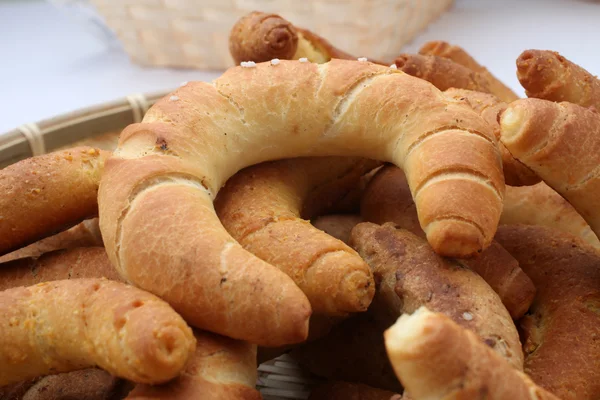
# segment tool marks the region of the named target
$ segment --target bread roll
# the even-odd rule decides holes
[[[338,49],[322,37],[308,30],[296,27],[292,23],[277,15],[254,11],[240,18],[233,27],[230,33],[229,42],[230,53],[236,64],[247,61],[262,62],[277,58],[288,60],[306,58],[310,61],[320,63],[329,62],[332,58],[356,60],[355,57]]]
[[[430,82],[440,90],[444,91],[450,88],[458,88],[487,93],[492,93],[486,80],[477,73],[451,60],[437,56],[413,54],[402,54],[395,59],[394,63],[398,69],[408,74],[425,80]]]
[[[600,254],[580,239],[567,233],[546,227],[521,225],[500,227],[496,238],[517,260],[536,285],[537,294],[529,313],[521,321],[522,338],[525,355],[525,371],[536,383],[564,400],[575,400],[596,399],[600,397],[600,371],[597,367],[600,356],[600,345],[598,338],[600,331]]]
[[[190,328],[166,303],[154,296],[136,288],[104,279],[78,279],[49,282],[27,287],[14,288],[0,292],[0,386],[52,373],[65,372],[97,366],[116,376],[140,383],[160,383],[170,380],[179,374],[194,350],[195,342]]]
[[[427,399],[513,400],[518,399],[545,400],[559,400],[556,396],[535,385],[525,374],[513,368],[495,352],[487,346],[471,331],[462,327],[444,314],[431,312],[426,307],[422,307],[410,315],[406,314],[400,317],[396,323],[385,332],[385,345],[395,371],[410,396],[416,400]]]
[[[338,181],[346,181],[344,186],[355,185],[371,162],[361,159],[337,157],[322,157],[317,159],[303,158],[265,163],[242,170],[229,180],[221,190],[215,202],[215,208],[220,220],[229,233],[247,250],[261,259],[277,267],[291,277],[307,296],[315,313],[331,315],[342,315],[353,312],[365,311],[370,303],[374,293],[374,284],[371,272],[368,266],[353,249],[311,225],[309,221],[300,218],[303,203],[311,191],[320,186],[340,186]],[[351,179],[345,179],[348,174]]]
[[[585,220],[581,217],[569,202],[543,182],[532,186],[515,187],[507,186],[503,210],[500,220],[500,224],[509,225],[536,225],[554,228],[579,237],[595,248],[600,249],[600,242]]]
[[[369,183],[362,200],[361,214],[366,221],[382,224],[392,222],[397,226],[407,230],[424,239],[425,235],[419,225],[415,205],[410,193],[406,178],[402,171],[396,167],[388,166],[381,169]],[[481,276],[499,296],[501,300],[513,319],[517,319],[523,316],[530,306],[535,294],[535,288],[531,280],[521,269],[514,258],[495,241],[493,244],[477,256],[467,260],[457,260]]]
[[[105,160],[110,153],[89,147],[79,147],[71,149],[29,158],[16,163],[0,170],[0,204],[0,255],[14,251],[46,237],[71,227],[84,220],[98,215],[97,196],[99,182]]]
[[[537,99],[523,99],[512,103],[501,116],[501,140],[514,156],[534,171],[551,187],[569,201],[590,226],[596,235],[600,234],[600,164],[600,114],[589,109],[570,103],[558,103]]]
[[[494,76],[484,67],[479,64],[472,56],[459,46],[452,45],[447,42],[441,41],[431,41],[422,46],[418,53],[425,55],[430,55],[442,57],[453,61],[477,73],[486,81],[491,93],[497,97],[503,102],[509,103],[519,98],[513,91]]]
[[[456,262],[437,256],[424,240],[405,230],[393,228],[393,224],[378,225],[370,223],[362,223],[353,228],[350,243],[372,268],[377,286],[377,291],[370,309],[389,325],[402,314],[412,312],[424,305],[433,310],[447,315],[460,325],[475,332],[480,338],[505,359],[516,369],[523,370],[523,354],[516,327],[499,297],[478,274]]]
[[[390,400],[395,394],[392,392],[379,389],[362,384],[345,382],[327,382],[329,383],[321,384],[313,389],[308,400]]]
[[[475,111],[480,114],[493,129],[497,139],[500,139],[500,126],[498,120],[499,116],[506,108],[506,103],[502,102],[496,97],[490,94],[463,89],[451,88],[445,91],[445,94],[453,98],[464,102]],[[506,147],[499,141],[499,148],[502,159],[504,176],[507,185],[518,186],[534,185],[542,180],[530,169],[512,156]]]
[[[195,336],[197,341],[196,351],[182,373],[175,379],[165,384],[152,386],[143,384],[137,385],[128,395],[126,400],[186,400],[191,399],[214,400],[259,400],[263,398],[255,387],[257,378],[256,351],[256,346],[206,332],[195,331]]]
[[[517,76],[521,84],[525,88],[527,96],[558,102],[570,102],[585,107],[592,107],[600,111],[600,81],[593,74],[562,56],[556,52],[540,50],[525,50],[517,60]]]
[[[98,218],[86,220],[75,226],[67,230],[46,238],[0,257],[0,264],[17,259],[32,257],[38,257],[45,253],[57,250],[81,247],[98,247],[103,246],[102,239],[98,223]]]
[[[305,340],[310,309],[308,300],[287,275],[244,250],[224,229],[213,209],[213,198],[227,179],[245,167],[270,160],[306,156],[352,156],[393,161],[405,170],[417,205],[420,221],[434,250],[446,256],[471,255],[490,245],[501,211],[504,185],[497,145],[488,125],[475,112],[450,100],[431,85],[400,72],[366,62],[334,60],[322,65],[286,60],[231,69],[213,83],[192,82],[157,102],[145,115],[143,123],[130,125],[121,135],[119,147],[107,162],[99,191],[100,225],[109,259],[126,280],[165,299],[194,327],[261,345],[278,346]],[[468,153],[455,151],[456,147],[474,149]]]
[[[0,291],[19,286],[31,286],[36,284],[50,281],[85,278],[105,278],[115,281],[123,281],[114,268],[110,263],[103,247],[90,247],[88,248],[77,248],[66,250],[59,250],[47,253],[38,258],[29,258],[19,259],[0,264]]]

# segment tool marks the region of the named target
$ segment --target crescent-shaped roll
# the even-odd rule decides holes
[[[344,193],[358,182],[362,175],[373,167],[373,162],[349,157],[321,157],[317,158],[301,158],[265,163],[244,169],[231,178],[221,190],[215,202],[215,208],[222,224],[237,242],[257,257],[277,267],[290,276],[306,295],[315,314],[339,315],[366,310],[374,295],[374,283],[370,268],[351,247],[316,228],[300,216],[306,199],[313,190],[319,187],[327,187],[335,194],[337,185]],[[324,202],[328,196],[321,193],[320,200]]]
[[[600,112],[600,81],[597,77],[578,65],[568,60],[556,52],[540,50],[526,50],[517,58],[517,76],[521,84],[525,88],[527,96],[558,102],[569,102],[585,107],[593,107]]]
[[[551,187],[565,198],[588,223],[596,235],[600,235],[600,113],[568,102],[558,103],[532,98],[519,100],[511,103],[501,117],[501,140],[510,152],[539,176]]]
[[[393,392],[388,391],[368,386],[363,384],[339,381],[332,381],[318,386],[313,389],[308,400],[390,400],[393,396],[398,395]]]
[[[515,369],[484,343],[472,332],[460,326],[446,315],[429,311],[425,306],[410,314],[403,315],[385,333],[385,345],[394,370],[411,398],[415,399],[440,400],[466,399],[473,400],[513,400],[517,399],[544,400],[560,400],[555,396],[534,384],[527,375]]]
[[[433,248],[445,256],[468,256],[485,249],[493,239],[502,207],[504,183],[496,140],[487,123],[469,108],[449,99],[432,85],[393,69],[365,62],[336,60],[323,64],[286,60],[230,69],[213,83],[191,82],[160,100],[147,112],[142,123],[129,126],[121,135],[118,149],[107,162],[99,191],[100,226],[109,257],[121,275],[128,281],[168,301],[192,326],[261,345],[276,346],[305,340],[310,309],[307,298],[287,275],[243,249],[222,226],[213,207],[213,198],[228,178],[243,168],[269,160],[309,156],[354,156],[393,162],[405,170],[422,225]]]
[[[536,225],[554,228],[579,237],[595,248],[600,249],[600,241],[587,223],[567,200],[543,182],[534,185],[518,187],[506,186],[506,192],[503,210],[500,220],[501,225]]]
[[[564,400],[592,400],[600,397],[600,370],[598,366],[600,355],[600,254],[580,239],[567,233],[547,227],[521,225],[517,226],[503,226],[498,229],[497,239],[517,260],[536,285],[537,294],[529,313],[520,321],[525,359],[525,371],[539,385]]]
[[[381,224],[390,222],[424,239],[425,235],[419,225],[415,205],[411,197],[404,173],[398,168],[391,166],[385,166],[371,180],[365,191],[362,201],[361,213],[365,221]],[[513,319],[521,318],[529,308],[535,296],[535,285],[519,266],[517,261],[500,245],[495,240],[491,246],[476,257],[466,260],[457,260],[461,263],[466,265],[482,277],[498,295]]]
[[[153,295],[133,287],[104,279],[76,279],[43,283],[34,286],[13,288],[0,292],[0,386],[44,375],[81,369],[97,366],[116,376],[140,383],[156,384],[168,381],[180,373],[195,349],[195,340],[191,330],[180,316],[167,304]]]
[[[229,47],[232,57],[236,64],[249,61],[264,62],[273,59],[283,59],[287,60],[305,58],[312,62],[322,63],[327,62],[334,58],[339,59],[357,60],[355,57],[337,48],[324,38],[311,31],[295,26],[290,22],[278,15],[254,11],[240,18],[232,28],[229,39]]]
[[[451,60],[437,56],[414,54],[402,54],[395,59],[394,64],[400,70],[408,74],[425,80],[431,83],[439,89],[444,91],[450,88],[459,88],[488,93],[492,93],[486,80],[477,73]]]
[[[491,93],[504,102],[509,103],[519,98],[513,91],[494,76],[484,67],[478,63],[475,59],[462,48],[443,41],[432,41],[426,43],[420,48],[419,53],[423,55],[430,55],[442,57],[453,61],[479,74],[486,81]]]
[[[154,385],[138,384],[125,399],[129,400],[188,400],[192,399],[213,400],[258,400],[263,399],[256,387],[257,375],[256,346],[250,344],[206,332],[196,331],[194,333],[197,343],[195,352],[181,374],[173,380],[161,385]]]
[[[445,91],[445,94],[457,100],[466,102],[472,109],[483,117],[493,129],[497,139],[500,139],[500,126],[498,121],[499,115],[506,109],[507,104],[501,101],[493,95],[485,93],[462,89],[451,88]],[[534,172],[522,163],[513,157],[506,147],[499,141],[499,149],[502,157],[503,169],[506,184],[513,186],[524,186],[536,184],[541,180]]]
[[[99,228],[98,218],[85,220],[71,228],[31,244],[27,246],[7,254],[0,256],[0,264],[17,259],[32,257],[38,257],[45,253],[58,250],[82,247],[97,247],[104,246]]]
[[[405,230],[395,228],[391,222],[382,226],[367,222],[357,225],[352,232],[350,243],[372,268],[377,286],[377,292],[369,310],[377,314],[382,321],[389,317],[392,322],[404,313],[411,313],[422,306],[426,306],[434,311],[444,313],[462,326],[473,331],[486,343],[509,362],[516,369],[523,370],[523,354],[516,327],[498,295],[492,289],[477,273],[455,261],[442,258],[435,254],[424,240]]]
[[[25,159],[0,170],[0,245],[0,255],[13,251],[70,227],[84,220],[98,215],[97,193],[104,162],[110,153],[89,147],[77,147],[70,149]]]
[[[88,248],[78,248],[48,252],[37,258],[23,258],[0,264],[0,291],[21,286],[31,286],[36,284],[50,281],[85,278],[104,278],[115,281],[122,281],[122,279],[110,262],[104,248],[100,247],[90,247]]]

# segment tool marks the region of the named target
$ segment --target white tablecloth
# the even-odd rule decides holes
[[[80,108],[110,101],[134,93],[143,93],[174,88],[182,81],[214,79],[219,72],[143,68],[131,63],[126,54],[117,46],[108,46],[76,19],[47,3],[39,1],[0,1],[0,134],[23,123],[37,121]],[[533,48],[555,50],[594,73],[600,72],[600,54],[598,43],[600,36],[600,2],[588,0],[458,0],[453,9],[432,25],[406,48],[407,52],[415,51],[427,40],[442,39],[463,47],[497,76],[516,90],[520,94],[524,94],[515,76],[515,59],[524,49]]]

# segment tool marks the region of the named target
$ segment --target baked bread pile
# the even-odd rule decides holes
[[[272,14],[251,13],[232,29],[230,52],[240,64],[213,82],[189,82],[155,104],[141,122],[126,127],[113,154],[83,146],[22,161],[0,171],[0,399],[259,399],[256,364],[286,352],[325,383],[314,387],[310,399],[597,399],[600,395],[600,126],[600,83],[591,74],[556,53],[530,50],[518,57],[518,75],[530,98],[521,99],[462,49],[444,42],[428,42],[418,54],[401,54],[392,65],[355,58],[333,47],[329,42]]]

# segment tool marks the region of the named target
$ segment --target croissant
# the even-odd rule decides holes
[[[124,284],[103,279],[76,279],[42,283],[34,286],[13,288],[0,292],[0,386],[51,373],[64,372],[97,366],[112,374],[135,382],[153,384],[168,381],[180,373],[195,348],[195,340],[190,329],[181,317],[164,302],[149,293]]]
[[[97,193],[104,162],[110,153],[89,147],[79,147],[71,149],[29,158],[8,166],[0,171],[0,214],[0,256],[18,249],[77,224],[85,219],[98,216]]]
[[[392,222],[398,227],[405,229],[418,236],[424,238],[425,234],[419,226],[415,204],[410,195],[409,187],[404,174],[400,169],[392,166],[385,166],[371,180],[364,193],[361,206],[361,213],[365,221],[381,224]],[[457,260],[461,263],[466,265],[482,277],[498,295],[513,319],[517,319],[523,316],[531,304],[535,295],[535,288],[532,281],[522,270],[515,259],[494,240],[491,246],[476,257],[468,260]],[[511,187],[507,186],[507,193]]]
[[[229,45],[230,52],[236,64],[249,61],[264,62],[275,58],[288,60],[306,58],[312,62],[322,63],[327,62],[334,58],[339,59],[357,60],[355,57],[337,48],[325,39],[313,32],[295,26],[290,22],[276,14],[269,14],[255,11],[244,16],[237,21],[230,32]]]
[[[38,257],[45,253],[58,250],[82,247],[96,247],[103,246],[102,238],[99,228],[98,218],[84,220],[84,221],[67,230],[61,232],[4,255],[0,257],[0,264],[6,262],[18,259],[32,257]]]
[[[0,264],[0,291],[19,286],[30,286],[40,283],[51,281],[84,278],[105,278],[116,281],[123,281],[110,262],[104,248],[100,247],[90,247],[88,248],[78,248],[48,252],[37,258],[32,257],[19,259]]]
[[[562,56],[557,52],[538,50],[526,50],[517,58],[517,76],[521,84],[526,90],[526,96],[558,102],[569,102],[585,107],[593,107],[600,111],[600,80],[586,70]]]
[[[559,400],[556,396],[535,385],[527,375],[513,368],[495,352],[488,347],[472,332],[463,328],[444,314],[431,312],[425,307],[421,307],[411,315],[407,314],[400,317],[396,323],[385,332],[385,345],[392,364],[397,375],[412,399],[433,399],[511,400],[520,399],[543,400]]]
[[[529,313],[520,321],[525,359],[525,370],[537,384],[565,400],[575,400],[596,399],[600,397],[600,371],[597,367],[600,356],[600,345],[597,338],[599,333],[600,317],[598,310],[600,303],[600,254],[586,243],[571,234],[547,227],[522,226],[500,226],[496,238],[517,260],[536,285],[537,295]]]
[[[502,208],[504,184],[496,140],[488,125],[473,111],[448,99],[432,85],[392,69],[365,62],[334,60],[324,65],[295,61],[278,61],[231,69],[213,83],[192,82],[157,102],[146,114],[143,123],[130,125],[121,135],[118,149],[106,164],[99,191],[100,225],[109,259],[127,281],[166,299],[192,326],[264,346],[277,346],[305,340],[310,309],[308,300],[287,275],[244,250],[224,229],[214,211],[213,200],[222,184],[240,169],[269,160],[307,156],[352,156],[393,161],[405,170],[427,238],[437,252],[447,256],[470,256],[490,246]],[[455,149],[473,148],[467,153]]]
[[[477,73],[451,60],[437,56],[414,54],[401,54],[395,59],[394,64],[399,69],[410,75],[426,80],[430,82],[439,89],[443,91],[452,88],[458,88],[487,93],[492,93],[486,80]]]
[[[555,228],[579,237],[595,248],[600,249],[600,242],[590,227],[567,200],[543,182],[536,184],[537,185],[517,187],[506,186],[506,191],[503,210],[500,220],[501,225],[537,225]]]
[[[534,171],[551,187],[565,198],[588,223],[596,235],[600,235],[600,149],[600,114],[592,110],[568,102],[558,103],[533,98],[519,100],[511,103],[501,117],[501,141],[514,156]]]
[[[364,173],[376,166],[374,162],[348,157],[321,157],[317,158],[301,158],[265,163],[242,170],[229,180],[221,190],[215,202],[215,208],[220,220],[229,233],[248,251],[279,268],[292,278],[309,298],[313,312],[331,315],[339,315],[366,310],[374,295],[374,284],[371,272],[368,266],[353,249],[319,230],[300,217],[306,199],[314,189],[325,186],[334,196],[328,196],[320,190],[319,200],[327,203],[327,197],[337,198],[337,192],[345,193],[359,180]]]
[[[470,107],[484,118],[493,129],[497,139],[500,139],[500,126],[498,121],[499,115],[506,109],[507,104],[501,101],[496,97],[490,94],[463,89],[450,88],[445,91],[445,94],[457,100],[464,101]],[[502,142],[499,142],[500,153],[502,157],[503,169],[506,184],[513,186],[524,186],[533,185],[541,181],[541,180],[532,170],[516,159],[515,159]]]
[[[395,229],[392,224],[377,225],[372,223],[362,223],[353,228],[350,243],[367,262],[372,269],[377,283],[377,291],[369,311],[373,313],[388,326],[402,314],[412,312],[424,305],[433,310],[447,315],[460,325],[473,331],[490,347],[507,360],[515,369],[523,370],[523,355],[516,327],[499,297],[492,289],[478,274],[454,261],[441,258],[435,254],[424,240],[403,229]]]
[[[484,67],[479,64],[475,59],[462,48],[443,41],[431,41],[423,45],[419,51],[419,54],[443,57],[463,66],[479,74],[486,82],[491,94],[495,95],[503,102],[509,103],[519,98],[513,91],[494,76]]]
[[[197,345],[195,352],[182,373],[175,379],[162,385],[154,385],[138,384],[125,399],[129,400],[188,400],[192,399],[213,400],[259,400],[263,398],[255,387],[257,379],[256,346],[206,332],[195,331],[195,336]]]

